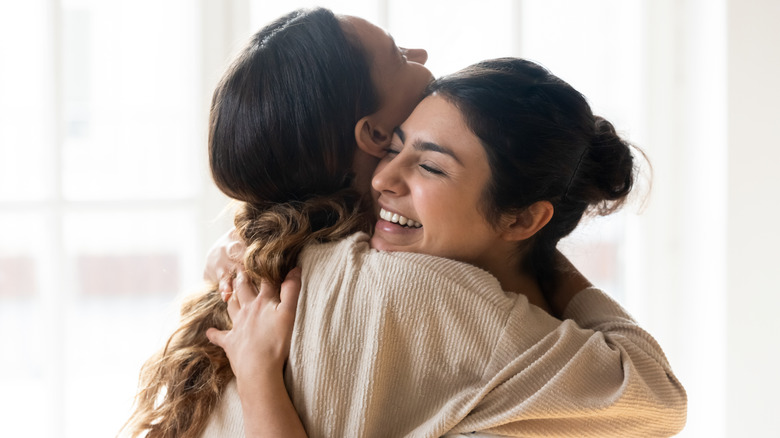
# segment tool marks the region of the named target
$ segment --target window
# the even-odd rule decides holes
[[[438,76],[490,57],[521,56],[540,62],[587,96],[596,113],[608,117],[629,140],[645,148],[662,173],[689,148],[671,152],[680,133],[671,127],[659,134],[650,130],[690,115],[679,109],[675,116],[657,117],[658,108],[688,102],[674,94],[683,87],[674,78],[654,79],[676,68],[680,57],[669,35],[687,35],[698,9],[711,11],[710,5],[636,0],[486,0],[456,4],[410,0],[349,0],[281,2],[254,0],[201,1],[177,0],[27,0],[0,3],[0,329],[6,334],[0,370],[2,436],[113,436],[128,416],[141,363],[160,346],[177,322],[179,295],[198,290],[206,249],[232,222],[220,214],[227,203],[210,182],[205,155],[208,104],[216,82],[231,56],[257,27],[295,7],[320,5],[366,18],[390,30],[399,45],[427,48],[431,71]],[[653,272],[672,272],[679,255],[666,261],[665,245],[657,245],[636,220],[636,204],[617,216],[586,221],[562,248],[591,279],[627,305],[641,321],[663,328],[666,301],[643,307],[652,285],[672,283],[650,278]],[[651,218],[662,231],[677,217],[672,212],[682,201],[662,199],[687,182],[674,167],[663,176],[658,202],[668,202]],[[720,132],[712,130],[709,136],[688,135],[705,151]],[[705,369],[694,358],[676,368]],[[707,423],[703,416],[690,419],[689,429]],[[685,344],[678,340],[670,352],[681,354]],[[678,334],[667,327],[662,345]],[[679,19],[675,26],[667,26],[666,12]],[[689,111],[707,109],[699,100]],[[664,37],[651,45],[647,35]],[[721,403],[717,393],[709,407]]]
[[[177,320],[176,296],[199,285],[204,249],[203,232],[220,213],[218,209],[205,218],[201,215],[210,182],[205,167],[205,117],[208,101],[202,90],[200,10],[190,1],[118,1],[64,0],[60,2],[37,1],[5,2],[0,7],[0,55],[4,60],[0,72],[0,265],[0,328],[11,335],[0,371],[5,395],[0,403],[4,436],[112,436],[128,416],[140,364],[156,349]]]

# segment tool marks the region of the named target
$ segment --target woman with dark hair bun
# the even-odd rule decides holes
[[[340,241],[306,246],[297,260],[303,271],[294,270],[278,291],[271,282],[261,280],[259,296],[241,274],[227,308],[233,322],[232,331],[211,329],[208,338],[225,349],[235,372],[243,413],[243,428],[240,416],[220,422],[219,429],[244,431],[247,436],[428,436],[471,434],[534,437],[658,437],[675,435],[685,425],[686,395],[657,343],[617,304],[585,280],[555,249],[560,239],[572,232],[586,213],[608,215],[624,203],[635,178],[634,153],[609,122],[593,114],[583,95],[542,67],[523,59],[505,58],[482,62],[434,81],[408,119],[396,128],[372,179],[373,212],[377,216],[371,237],[362,231]]]

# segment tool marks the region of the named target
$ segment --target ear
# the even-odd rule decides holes
[[[549,222],[553,215],[554,211],[552,204],[548,201],[538,201],[517,214],[507,216],[507,224],[502,235],[505,240],[512,241],[519,241],[528,239],[538,232]]]
[[[378,125],[374,120],[373,115],[369,115],[362,118],[358,121],[355,127],[355,138],[359,148],[370,155],[381,158],[385,155],[385,150],[390,143],[392,138],[392,131],[386,130]]]

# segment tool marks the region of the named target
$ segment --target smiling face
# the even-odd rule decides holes
[[[485,151],[479,140],[468,128],[459,110],[444,98],[434,95],[423,100],[405,122],[396,130],[386,157],[382,159],[376,169],[372,182],[375,207],[379,216],[371,242],[372,247],[382,250],[416,252],[460,260],[490,270],[503,248],[509,248],[510,243],[503,239],[501,229],[488,223],[481,211],[486,186],[492,176]]]

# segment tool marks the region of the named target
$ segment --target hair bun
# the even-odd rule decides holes
[[[582,176],[581,183],[585,192],[585,197],[593,210],[598,214],[605,215],[613,212],[621,206],[632,188],[634,179],[634,157],[631,150],[633,146],[620,137],[612,124],[607,120],[599,116],[594,116],[594,134],[587,154],[590,162],[588,174]]]

